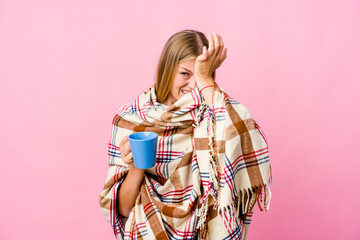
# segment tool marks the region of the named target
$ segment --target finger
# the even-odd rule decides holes
[[[127,158],[131,161],[133,161],[133,156],[132,152],[130,152],[127,157],[129,157]]]
[[[213,38],[211,34],[209,34],[209,41],[208,39],[209,43],[208,53],[209,55],[207,56],[211,58],[212,54],[213,56],[214,48],[214,42]]]
[[[120,151],[121,156],[124,158],[131,152],[130,142],[127,140],[128,141],[124,141],[126,142],[121,146]]]
[[[207,47],[205,45],[203,49],[204,49],[204,60],[207,60],[209,57],[209,52]]]
[[[209,60],[211,63],[213,69],[215,69],[219,66],[218,51],[219,53],[219,41],[218,36],[216,32],[213,32],[213,34],[212,38],[214,42],[213,41],[214,45],[214,51],[212,55],[210,56]]]
[[[133,156],[131,151],[125,158],[124,161],[126,164],[132,164],[133,162]]]
[[[220,42],[220,51],[219,49],[220,57],[222,55],[224,47],[224,44],[221,36],[219,34]]]
[[[220,58],[220,64],[225,60],[227,51],[227,48],[223,48],[225,49],[223,50]]]
[[[127,155],[131,152],[131,148],[129,140],[128,142],[126,142],[124,146],[125,146],[125,150],[124,148],[125,151],[126,156]]]
[[[218,66],[222,65],[221,64],[221,57],[224,45],[223,44],[221,36],[218,34],[217,33],[217,37],[219,41],[218,49],[215,61],[219,62],[218,63]]]
[[[220,43],[218,34],[215,32],[213,33],[214,37],[215,46],[214,53],[214,59],[216,62],[219,55],[219,53]]]
[[[207,53],[206,46],[203,46],[202,53],[202,54],[197,57],[196,60],[199,61],[205,61],[207,58]]]
[[[123,137],[123,138],[120,143],[120,147],[125,144],[126,141],[128,141],[128,136],[127,136]]]
[[[207,47],[205,45],[203,48],[204,60],[206,60],[207,59],[209,54],[208,51]]]
[[[226,57],[224,48],[224,44],[221,36],[219,34],[220,46],[218,57],[218,68],[221,65],[225,58]]]

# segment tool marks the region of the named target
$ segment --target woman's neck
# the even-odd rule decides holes
[[[170,96],[163,102],[162,103],[162,104],[169,106],[176,102],[176,98],[175,100],[172,96]]]

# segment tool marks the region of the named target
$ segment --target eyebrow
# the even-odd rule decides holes
[[[191,71],[185,68],[186,67],[180,67],[182,68],[190,72],[191,72]]]

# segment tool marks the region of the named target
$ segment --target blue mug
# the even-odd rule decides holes
[[[134,162],[136,168],[143,169],[145,169],[150,168],[155,166],[156,160],[157,144],[158,134],[154,132],[137,132],[129,135],[129,140]]]

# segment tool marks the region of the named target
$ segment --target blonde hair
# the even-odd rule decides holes
[[[203,33],[195,30],[183,30],[176,33],[169,38],[165,45],[163,49],[158,63],[157,70],[155,86],[155,91],[157,98],[157,102],[162,102],[166,101],[170,92],[174,76],[175,71],[177,68],[179,63],[194,59],[198,56],[202,54],[203,45],[208,48],[208,41]],[[215,70],[212,74],[213,79],[215,80]]]

